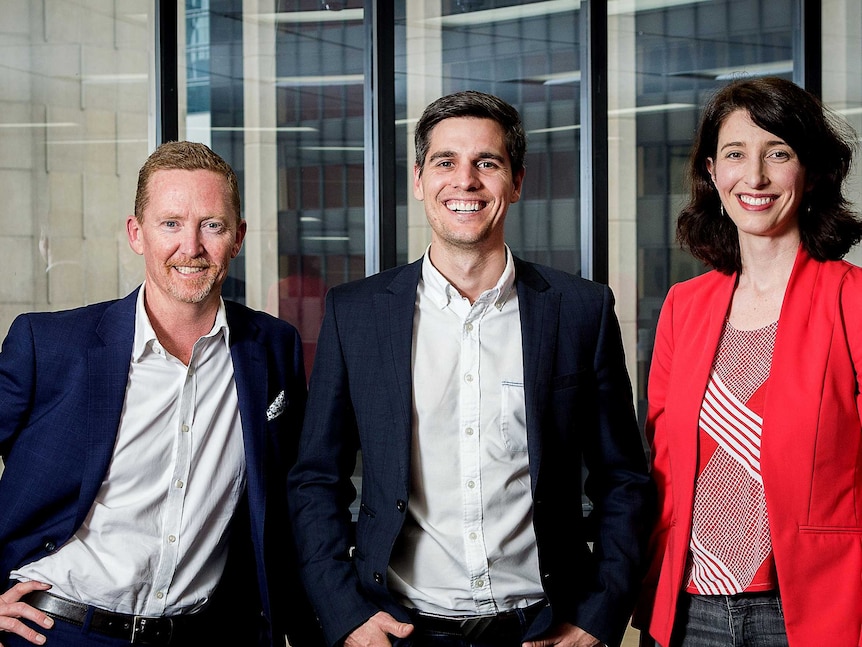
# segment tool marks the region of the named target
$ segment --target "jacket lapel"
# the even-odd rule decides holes
[[[678,522],[682,524],[690,523],[698,460],[699,443],[697,438],[701,408],[715,356],[725,324],[738,275],[726,275],[715,272],[713,282],[703,292],[704,298],[692,299],[689,304],[679,300],[674,307],[687,307],[690,325],[680,324],[680,330],[684,330],[684,334],[675,339],[674,357],[679,358],[680,368],[673,371],[673,384],[668,385],[668,393],[675,393],[673,401],[665,403],[668,419],[666,426],[670,429],[683,429],[694,435],[695,442],[683,442],[671,443],[668,449],[675,471],[674,479],[679,482],[693,485],[679,489],[680,506],[687,518]],[[686,297],[676,296],[681,300]]]
[[[123,299],[111,304],[105,311],[95,330],[104,345],[91,347],[88,351],[88,448],[81,495],[77,512],[76,526],[83,522],[107,471],[116,439],[127,386],[135,328],[135,309],[138,289]]]
[[[547,281],[529,264],[515,257],[516,273],[516,285],[519,302],[523,356],[524,381],[528,450],[532,491],[534,495],[542,456],[541,431],[541,412],[545,410],[550,390],[547,383],[553,369],[558,337],[555,325],[559,318],[561,294],[551,289]]]
[[[813,259],[800,247],[792,273],[787,285],[779,319],[764,409],[761,446],[769,449],[762,452],[761,472],[765,483],[782,483],[782,496],[769,500],[770,514],[793,510],[795,505],[802,506],[796,514],[788,513],[794,519],[807,517],[812,481],[801,476],[810,473],[817,460],[817,435],[824,412],[837,407],[832,399],[824,399],[824,382],[835,377],[828,369],[836,326],[836,298],[843,269],[840,265],[820,263]],[[787,473],[798,474],[799,478],[787,479]],[[826,420],[834,420],[831,416],[840,414],[826,413]],[[839,267],[838,275],[828,275]]]
[[[421,274],[421,259],[406,266],[397,273],[385,290],[374,295],[373,311],[377,325],[377,340],[384,365],[381,375],[388,379],[387,391],[398,395],[395,415],[400,424],[395,431],[402,482],[409,483],[410,454],[412,439],[412,361],[413,327],[417,287]]]
[[[265,450],[267,395],[269,380],[265,348],[257,340],[257,329],[247,317],[235,316],[232,304],[226,303],[227,320],[230,331],[230,346],[245,452],[248,495],[252,519],[259,517],[260,525],[252,523],[252,529],[262,528],[266,499],[266,491],[261,458]]]

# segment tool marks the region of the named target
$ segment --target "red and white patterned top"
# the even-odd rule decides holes
[[[767,507],[760,470],[760,445],[763,409],[778,322],[756,330],[738,330],[726,322],[702,405],[699,422],[699,473],[695,487],[692,533],[689,551],[687,592],[707,595],[762,591],[777,589]]]

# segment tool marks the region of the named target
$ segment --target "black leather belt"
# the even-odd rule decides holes
[[[168,617],[151,617],[117,613],[93,607],[89,625],[90,630],[104,635],[129,641],[134,644],[151,645],[169,645],[176,619]],[[22,596],[22,601],[53,617],[79,626],[83,626],[90,607],[86,604],[59,597],[43,591],[35,591]]]
[[[439,633],[476,640],[481,637],[484,642],[503,642],[520,641],[527,627],[522,626],[519,610],[511,610],[492,615],[446,617],[426,614],[416,611],[413,615],[413,623],[420,632]],[[520,610],[524,615],[526,626],[530,625],[538,615],[541,610],[547,606],[547,602],[540,602]]]

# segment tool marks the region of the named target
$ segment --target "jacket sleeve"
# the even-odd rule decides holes
[[[631,384],[626,368],[619,326],[614,310],[614,301],[610,288],[604,287],[593,370],[595,376],[594,429],[584,435],[584,459],[588,472],[583,490],[594,506],[588,520],[591,527],[592,547],[596,571],[591,590],[579,605],[575,623],[612,646],[620,643],[629,620],[643,573],[646,545],[654,510],[654,489],[648,475],[644,448],[633,408]]]
[[[650,449],[651,476],[657,487],[658,501],[658,518],[650,538],[648,553],[649,564],[633,619],[634,626],[645,630],[648,626],[652,612],[659,573],[666,547],[668,531],[672,516],[673,486],[670,477],[667,438],[664,422],[665,418],[665,407],[674,353],[673,307],[675,290],[672,286],[663,305],[658,322],[648,381],[648,410],[645,425],[645,433]]]
[[[3,344],[0,354],[0,412],[0,456],[7,456],[14,435],[26,421],[30,410],[35,377],[35,357],[32,334],[25,314],[15,319]]]
[[[329,644],[336,644],[380,609],[365,597],[351,561],[351,549],[354,534],[350,508],[357,492],[351,481],[359,445],[357,427],[349,390],[347,368],[343,358],[338,316],[334,293],[330,290],[326,300],[326,309],[318,341],[314,367],[310,381],[309,400],[302,432],[297,463],[288,478],[289,503],[298,551],[301,575]]]
[[[292,524],[287,524],[287,546],[280,546],[287,558],[287,570],[285,577],[279,585],[282,589],[282,599],[286,602],[285,611],[285,630],[290,647],[322,647],[324,640],[318,620],[314,613],[298,572],[298,565]],[[284,467],[281,473],[281,484],[284,485],[287,472],[296,462],[300,435],[307,402],[307,394],[302,342],[297,331],[293,329],[292,350],[292,364],[285,390],[286,410],[276,418],[280,423],[281,452]],[[279,493],[284,496],[283,488]]]

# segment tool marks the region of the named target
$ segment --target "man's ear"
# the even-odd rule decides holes
[[[139,255],[143,255],[143,244],[141,236],[141,225],[135,216],[131,215],[127,217],[126,226],[127,235],[129,244],[132,250]]]
[[[244,219],[239,222],[233,247],[231,253],[231,258],[235,258],[239,253],[241,249],[243,241],[247,232],[247,224]]]
[[[510,202],[513,203],[517,202],[520,198],[524,179],[526,170],[523,166],[513,177],[513,191],[512,196]]]
[[[422,170],[420,166],[414,164],[413,173],[413,193],[415,198],[420,201],[424,200],[424,192],[423,188],[421,184],[421,176]]]

